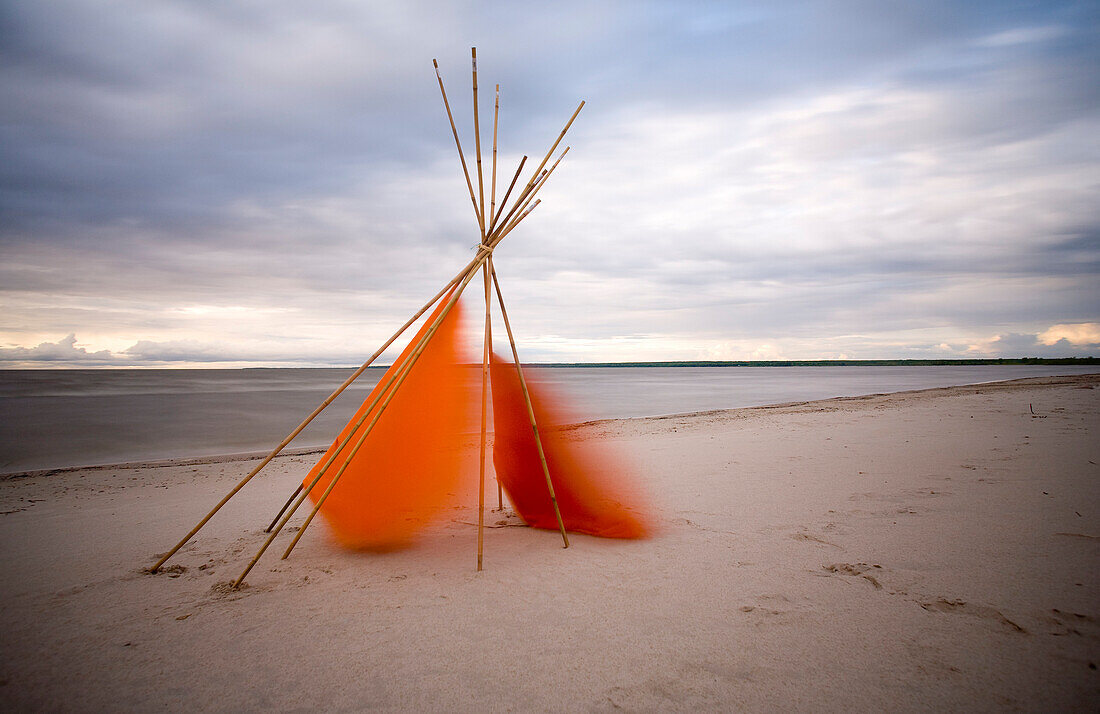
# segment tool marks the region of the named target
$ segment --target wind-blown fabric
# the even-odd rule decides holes
[[[388,550],[410,545],[414,536],[456,500],[463,470],[463,441],[473,429],[470,405],[475,398],[469,367],[462,366],[460,347],[461,306],[457,303],[438,329],[320,509],[339,543],[350,548]],[[449,299],[445,298],[361,406],[322,459],[303,481],[306,488],[392,375],[398,371]],[[331,464],[309,496],[315,503],[344,463],[386,399],[382,398]]]
[[[627,464],[600,444],[570,438],[568,433],[554,427],[569,422],[559,402],[544,387],[528,379],[528,387],[542,444],[564,524],[567,531],[614,538],[645,538],[653,531],[645,500]],[[491,365],[494,425],[493,461],[497,476],[519,515],[531,526],[555,530],[559,528],[553,509],[517,371],[513,362],[494,354]]]

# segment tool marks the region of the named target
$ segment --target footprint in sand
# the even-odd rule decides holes
[[[881,566],[876,564],[871,565],[864,563],[851,564],[849,563],[836,563],[822,566],[825,571],[844,576],[859,577],[870,583],[874,588],[880,590],[884,588],[876,577],[870,573],[877,569],[881,570]]]
[[[144,572],[156,575],[163,574],[170,578],[178,578],[189,570],[187,567],[179,564],[172,564],[174,565],[163,567],[153,573],[147,568]]]
[[[922,487],[924,488],[906,489],[902,491],[902,494],[913,497],[936,497],[953,494],[951,492],[933,487]]]
[[[1050,617],[1041,618],[1046,622],[1054,626],[1049,634],[1056,636],[1066,636],[1070,635],[1095,638],[1097,628],[1095,619],[1087,615],[1074,612],[1067,612],[1056,608],[1052,608]]]
[[[829,546],[842,550],[844,549],[841,546],[804,532],[799,532],[791,535],[793,539],[801,541],[807,541]]]
[[[1023,634],[1028,634],[1025,629],[1009,619],[993,607],[971,603],[961,600],[950,600],[941,597],[933,601],[921,603],[921,607],[930,612],[953,613],[959,613],[997,622],[1014,631]]]
[[[739,608],[741,612],[767,616],[777,616],[782,615],[789,611],[790,599],[781,594],[764,594],[757,596],[757,605],[746,605]]]

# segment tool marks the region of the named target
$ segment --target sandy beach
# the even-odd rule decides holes
[[[1100,698],[1100,375],[1047,378],[659,418],[594,422],[573,428],[573,438],[602,440],[634,461],[654,503],[660,533],[647,541],[615,541],[576,535],[567,551],[555,533],[522,527],[506,513],[493,513],[485,540],[485,571],[475,572],[475,509],[459,508],[410,549],[381,555],[339,550],[321,526],[310,530],[288,561],[269,553],[239,591],[228,587],[263,540],[262,530],[318,455],[280,456],[156,576],[142,571],[179,539],[254,463],[246,459],[210,459],[33,473],[0,480],[0,570],[3,574],[0,703],[6,711],[224,711],[359,710],[476,711],[912,711],[1096,711]]]

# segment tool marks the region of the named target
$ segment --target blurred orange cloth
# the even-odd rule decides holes
[[[533,382],[525,372],[536,421],[563,522],[567,531],[614,538],[643,538],[652,534],[653,528],[644,497],[628,465],[599,443],[572,439],[554,427],[570,421],[561,404],[544,386]],[[491,369],[494,424],[493,461],[497,476],[517,512],[530,526],[555,530],[559,528],[553,509],[517,371],[513,362],[493,353]]]
[[[461,305],[456,304],[441,324],[320,509],[339,543],[347,547],[385,550],[408,546],[419,531],[456,500],[463,469],[463,441],[474,428],[470,406],[480,395],[480,384],[476,389],[460,352]],[[445,297],[397,360],[373,390],[323,458],[303,481],[306,488],[387,382],[398,371],[449,299]],[[342,466],[386,399],[382,398],[331,464],[309,496],[315,503]]]

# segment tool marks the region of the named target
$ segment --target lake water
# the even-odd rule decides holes
[[[253,369],[241,370],[0,370],[0,473],[35,469],[270,450],[351,373],[351,369]],[[636,417],[730,408],[986,382],[1027,377],[1100,372],[1097,366],[992,365],[988,366],[792,367],[529,368],[529,378],[547,384],[569,399],[577,420]],[[303,432],[290,447],[328,445],[384,372],[372,367]]]

